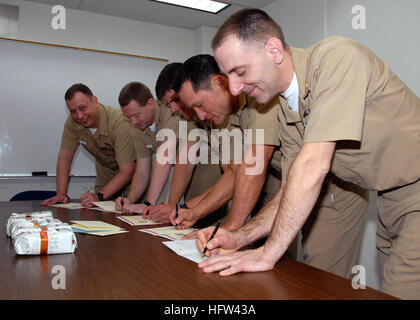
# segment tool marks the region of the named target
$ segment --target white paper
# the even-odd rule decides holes
[[[78,209],[87,208],[83,206],[82,207],[81,203],[70,202],[68,203],[64,203],[66,204],[61,203],[59,204],[51,205],[49,206],[61,208],[74,209]]]
[[[207,257],[205,255],[202,259],[202,253],[200,252],[199,251],[197,246],[196,239],[192,239],[188,240],[178,240],[163,242],[165,245],[179,255],[194,262],[199,263],[203,262]]]
[[[117,216],[117,218],[127,223],[132,226],[152,225],[159,224],[163,224],[160,222],[156,222],[152,220],[148,219],[144,219],[141,215],[135,215],[131,216]]]
[[[198,229],[193,228],[181,229],[177,229],[173,226],[169,226],[167,227],[151,228],[138,230],[138,231],[148,233],[153,235],[158,236],[171,240],[180,240],[186,235]]]

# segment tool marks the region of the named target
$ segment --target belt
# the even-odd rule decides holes
[[[270,165],[270,167],[268,169],[268,174],[270,174],[276,178],[281,181],[282,180],[282,176],[281,172],[275,169]]]
[[[417,181],[416,182],[405,185],[392,188],[384,190],[378,191],[378,196],[381,196],[385,194],[390,192],[395,191],[406,186],[416,183]]]

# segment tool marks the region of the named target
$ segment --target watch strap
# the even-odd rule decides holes
[[[99,202],[100,201],[105,201],[105,197],[103,193],[99,192],[97,194]]]

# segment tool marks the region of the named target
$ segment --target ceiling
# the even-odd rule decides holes
[[[233,1],[217,0],[231,5],[217,14],[208,13],[196,10],[155,2],[148,0],[31,0],[34,2],[52,5],[62,5],[68,9],[74,9],[130,19],[190,29],[195,29],[204,26],[208,26],[218,28],[225,21],[227,17],[239,10],[247,7],[258,8],[262,8],[275,0],[239,0]]]

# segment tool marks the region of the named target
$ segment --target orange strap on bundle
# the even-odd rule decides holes
[[[41,243],[40,250],[40,254],[48,254],[48,239],[47,228],[42,228],[42,232],[40,232]]]
[[[31,214],[27,214],[26,216],[26,220],[32,220],[32,215]]]

